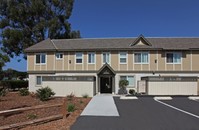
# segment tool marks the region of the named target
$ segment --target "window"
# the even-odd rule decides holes
[[[36,54],[36,64],[45,64],[46,62],[46,54]]]
[[[170,53],[166,53],[167,61],[167,63],[174,63],[178,64],[181,63],[181,55],[183,55],[179,52],[168,52]]]
[[[103,52],[103,63],[108,63],[109,65],[110,61],[110,53],[108,52]]]
[[[42,83],[42,77],[40,76],[36,76],[36,85],[41,85]]]
[[[56,53],[56,59],[63,59],[63,53]]]
[[[83,53],[79,52],[77,53],[76,54],[76,62],[77,64],[81,64],[83,61]]]
[[[93,64],[95,63],[95,53],[91,52],[93,53],[89,52],[91,53],[88,53],[88,63]]]
[[[120,80],[128,80],[129,84],[128,87],[134,87],[135,85],[135,80],[134,76],[120,76]]]
[[[135,63],[143,63],[144,64],[148,63],[149,59],[148,61],[148,52],[136,52],[134,55],[134,59]]]
[[[127,63],[127,52],[120,52],[120,64],[124,64]]]

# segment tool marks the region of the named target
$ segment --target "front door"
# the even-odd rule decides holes
[[[103,93],[112,93],[112,77],[101,77],[100,80],[100,92]]]

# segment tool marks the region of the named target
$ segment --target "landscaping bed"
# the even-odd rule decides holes
[[[27,95],[29,96],[21,96],[16,92],[10,92],[3,97],[0,97],[0,111],[14,109],[19,108],[30,107],[39,105],[50,104],[56,104],[63,103],[64,98],[59,97],[54,97],[47,101],[41,101],[35,96]],[[71,113],[70,114],[67,118],[66,120],[62,119],[53,121],[47,123],[28,126],[22,129],[49,129],[69,129],[71,125],[75,122],[76,119],[81,113],[90,100],[90,98],[86,98],[71,97],[66,99],[66,104],[73,104],[75,107],[75,111]],[[0,126],[12,124],[41,118],[50,116],[55,115],[61,114],[61,106],[57,107],[55,107],[45,108],[33,110],[25,111],[21,113],[14,114],[3,117],[1,115],[0,120]],[[66,105],[66,108],[67,110],[67,106]]]

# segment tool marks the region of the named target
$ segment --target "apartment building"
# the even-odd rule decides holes
[[[99,93],[110,93],[117,94],[119,89],[119,80],[124,79],[129,80],[128,90],[131,89],[138,91],[139,81],[144,77],[151,76],[162,77],[166,76],[175,77],[187,77],[192,81],[193,79],[188,77],[194,77],[194,81],[199,75],[199,38],[146,38],[141,34],[138,38],[129,38],[85,39],[47,39],[36,44],[26,49],[27,57],[27,70],[29,74],[29,91],[35,91],[39,88],[49,86],[54,90],[57,96],[65,96],[72,93],[78,96],[85,94],[92,96]],[[198,82],[196,81],[193,88],[188,85],[182,89],[183,95],[196,95],[198,88],[194,87]],[[166,91],[163,87],[160,91]],[[188,94],[187,90],[193,90]],[[166,95],[170,95],[169,91]]]

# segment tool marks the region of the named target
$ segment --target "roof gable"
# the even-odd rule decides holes
[[[152,46],[152,44],[141,34],[134,42],[130,44],[130,46],[141,45],[141,46],[144,45],[148,46]]]
[[[97,74],[100,75],[115,75],[115,72],[114,71],[109,64],[105,63],[107,64],[104,64],[98,72]]]

